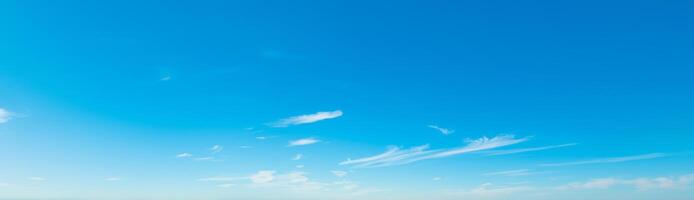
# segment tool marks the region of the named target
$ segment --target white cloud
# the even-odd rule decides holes
[[[633,187],[639,190],[662,189],[671,189],[684,187],[694,183],[694,174],[688,174],[677,177],[671,177],[641,178],[629,179],[607,178],[593,179],[589,181],[585,182],[576,182],[568,184],[564,189],[606,189],[617,186],[628,186]]]
[[[215,145],[211,147],[210,150],[213,153],[218,153],[222,151],[223,150],[223,146],[219,145]]]
[[[181,153],[176,155],[177,158],[181,158],[192,157],[193,155],[189,153]]]
[[[217,159],[214,157],[209,156],[207,157],[200,157],[194,158],[194,160],[199,161],[206,161],[217,162],[222,161],[224,160]]]
[[[32,181],[45,181],[46,179],[42,177],[29,177],[28,179]]]
[[[254,148],[252,146],[244,145],[243,146],[239,146],[239,148],[245,149]]]
[[[300,146],[314,144],[319,142],[321,141],[314,138],[303,138],[298,140],[290,141],[288,146]]]
[[[121,178],[117,177],[108,177],[103,180],[108,181],[118,181],[122,180]]]
[[[275,178],[274,173],[275,175],[276,171],[266,170],[262,170],[264,171],[259,171],[249,177],[252,182],[255,183],[267,183],[273,181]]]
[[[667,156],[666,154],[660,153],[653,153],[649,154],[645,154],[632,156],[619,157],[605,158],[589,160],[569,162],[560,163],[556,163],[542,164],[540,166],[552,167],[555,166],[571,166],[576,165],[593,164],[610,163],[614,163],[632,161],[640,160],[653,159]]]
[[[216,186],[222,188],[227,188],[235,186],[237,184],[220,184]]]
[[[572,146],[576,145],[578,143],[568,143],[570,144],[566,144],[547,146],[541,147],[527,148],[517,149],[503,150],[499,150],[489,151],[487,155],[493,156],[496,155],[503,155],[521,153],[528,152],[545,150],[557,148]]]
[[[260,136],[256,137],[256,139],[261,140],[265,140],[269,138],[267,137],[263,136]]]
[[[406,164],[418,161],[446,157],[473,152],[501,147],[526,141],[528,139],[526,138],[515,139],[513,135],[502,135],[491,138],[484,137],[474,140],[468,140],[467,145],[460,147],[448,149],[443,149],[429,150],[429,145],[424,145],[411,148],[407,150],[402,150],[399,148],[391,145],[386,152],[378,155],[353,160],[349,159],[338,164],[341,165],[354,165],[357,167],[380,167]]]
[[[306,167],[303,165],[296,165],[295,167],[300,169]]]
[[[244,180],[249,178],[247,177],[232,177],[216,176],[218,177],[213,177],[201,178],[196,181],[213,182],[226,182],[231,181]]]
[[[432,180],[435,181],[439,181],[443,179],[440,177],[433,177]]]
[[[9,121],[14,115],[14,114],[2,108],[0,108],[0,123],[5,123]]]
[[[346,176],[349,173],[345,171],[339,171],[335,170],[330,172],[332,173],[336,176],[341,178]]]
[[[444,135],[448,135],[454,133],[455,131],[451,129],[444,128],[434,125],[428,125],[428,127],[439,131],[440,132]]]
[[[160,77],[160,81],[167,81],[171,80],[172,77],[170,76],[165,76],[161,78]]]
[[[297,154],[291,159],[294,160],[298,160],[302,159],[303,155],[304,154]]]
[[[487,173],[483,175],[490,176],[523,176],[533,174],[530,170],[526,169],[518,169],[516,170],[511,170],[495,172]]]
[[[303,124],[312,123],[323,120],[336,118],[342,116],[343,112],[340,110],[335,110],[337,111],[327,112],[319,112],[312,114],[303,115],[290,117],[285,119],[282,119],[276,122],[270,124],[270,126],[275,127],[287,127],[291,125],[298,125]]]

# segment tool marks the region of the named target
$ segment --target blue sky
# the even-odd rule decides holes
[[[378,1],[217,1],[189,2],[141,1],[137,2],[3,1],[0,8],[0,199],[433,199],[663,199],[682,200],[694,198],[694,68],[693,9],[690,1]]]

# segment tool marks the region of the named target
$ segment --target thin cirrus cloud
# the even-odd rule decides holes
[[[303,154],[297,154],[291,159],[294,160],[299,160],[303,158]]]
[[[224,148],[223,146],[219,145],[215,145],[211,147],[210,150],[213,153],[217,153],[221,152]]]
[[[594,164],[615,163],[640,160],[654,159],[667,156],[666,154],[660,153],[653,153],[649,154],[646,154],[630,156],[605,158],[588,160],[570,162],[556,163],[541,164],[540,166],[548,167],[565,166],[583,165],[588,164]]]
[[[556,145],[539,147],[527,148],[516,149],[504,150],[495,150],[489,151],[488,150],[487,155],[491,156],[512,154],[529,152],[545,150],[573,146],[578,144],[576,143],[570,143],[566,144]]]
[[[483,174],[486,176],[507,176],[511,177],[520,176],[524,176],[532,174],[532,173],[530,170],[526,169],[518,169],[516,170],[511,170],[494,172]]]
[[[5,123],[12,119],[13,115],[12,113],[2,108],[0,108],[0,123]]]
[[[304,139],[300,139],[291,141],[290,140],[288,146],[290,147],[297,146],[301,146],[314,144],[320,142],[320,140],[313,138],[302,138]]]
[[[438,131],[442,134],[444,135],[448,135],[454,133],[455,131],[451,129],[443,128],[436,125],[428,125],[428,127],[434,129]]]
[[[278,128],[285,127],[296,125],[305,124],[317,122],[323,120],[331,119],[339,117],[343,115],[343,113],[340,109],[335,111],[325,112],[319,112],[312,114],[310,114],[295,116],[279,120],[275,122],[268,124],[272,127],[276,127]]]
[[[192,157],[193,155],[189,153],[179,153],[181,154],[177,154],[176,157],[179,158],[183,158]]]
[[[381,167],[406,164],[424,160],[435,159],[484,150],[506,146],[527,141],[527,138],[516,138],[512,135],[501,135],[491,138],[484,137],[474,140],[467,141],[468,144],[460,147],[445,149],[436,149],[430,150],[428,145],[419,146],[404,150],[394,146],[390,146],[386,152],[374,156],[356,159],[349,159],[338,164],[341,165],[352,165],[356,167],[363,168]]]

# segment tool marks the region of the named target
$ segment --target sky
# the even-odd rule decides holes
[[[579,199],[694,200],[694,6],[691,1],[496,1],[181,1],[29,1],[0,1],[0,199],[123,200],[180,200],[370,199],[437,200],[518,199],[522,200]]]

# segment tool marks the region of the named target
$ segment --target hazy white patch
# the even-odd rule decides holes
[[[444,135],[448,135],[454,133],[455,131],[451,129],[443,128],[436,125],[428,125],[428,127],[434,129],[438,131]]]
[[[288,146],[300,146],[314,144],[319,142],[321,141],[314,138],[310,137],[311,138],[305,138],[292,141],[290,141]]]
[[[303,165],[296,165],[295,167],[300,169],[306,167]]]
[[[202,157],[194,158],[194,160],[199,161],[205,161],[218,162],[223,160],[217,159],[214,157],[209,156],[207,157]]]
[[[432,180],[435,181],[439,181],[443,179],[440,177],[433,177]]]
[[[291,125],[296,125],[312,123],[323,120],[336,118],[342,116],[343,112],[340,110],[335,110],[337,111],[327,112],[318,112],[313,114],[309,114],[297,116],[290,117],[288,118],[282,119],[276,122],[270,123],[270,126],[275,127],[287,127]]]
[[[254,183],[267,183],[273,181],[275,178],[274,173],[275,175],[276,171],[266,170],[262,170],[264,171],[259,171],[256,173],[250,176],[250,180]]]
[[[349,173],[345,171],[339,171],[335,170],[330,172],[334,174],[332,175],[334,175],[341,178],[346,176]]]
[[[107,181],[118,181],[123,180],[119,177],[108,177],[103,180]]]
[[[189,153],[179,153],[181,154],[177,154],[176,157],[179,158],[183,158],[192,157],[193,155]]]
[[[254,148],[252,146],[244,145],[243,146],[239,146],[239,148],[244,149]]]
[[[44,181],[47,180],[43,177],[29,177],[28,179],[32,181]]]
[[[569,162],[560,163],[556,163],[542,164],[540,166],[552,167],[557,166],[571,166],[575,165],[594,164],[611,163],[615,163],[631,161],[642,160],[653,159],[667,156],[666,154],[660,153],[653,153],[649,154],[645,154],[632,156],[618,157],[605,158],[589,160]]]
[[[227,182],[231,181],[244,180],[249,178],[247,177],[232,177],[218,176],[216,177],[209,177],[197,179],[197,181],[212,182]]]
[[[220,184],[216,186],[222,188],[227,188],[232,187],[237,185],[235,184]]]
[[[294,160],[299,160],[303,158],[303,154],[297,154],[291,159]]]
[[[160,78],[160,81],[167,81],[171,80],[172,77],[170,76],[164,76]]]
[[[662,189],[669,189],[682,188],[691,185],[694,181],[694,174],[689,174],[676,177],[663,177],[647,178],[643,177],[639,178],[631,179],[605,178],[593,179],[586,182],[577,182],[571,183],[564,187],[564,189],[607,189],[616,186],[630,186],[635,188],[639,190]]]
[[[0,108],[0,123],[4,123],[8,122],[12,118],[14,114],[2,108]]]

